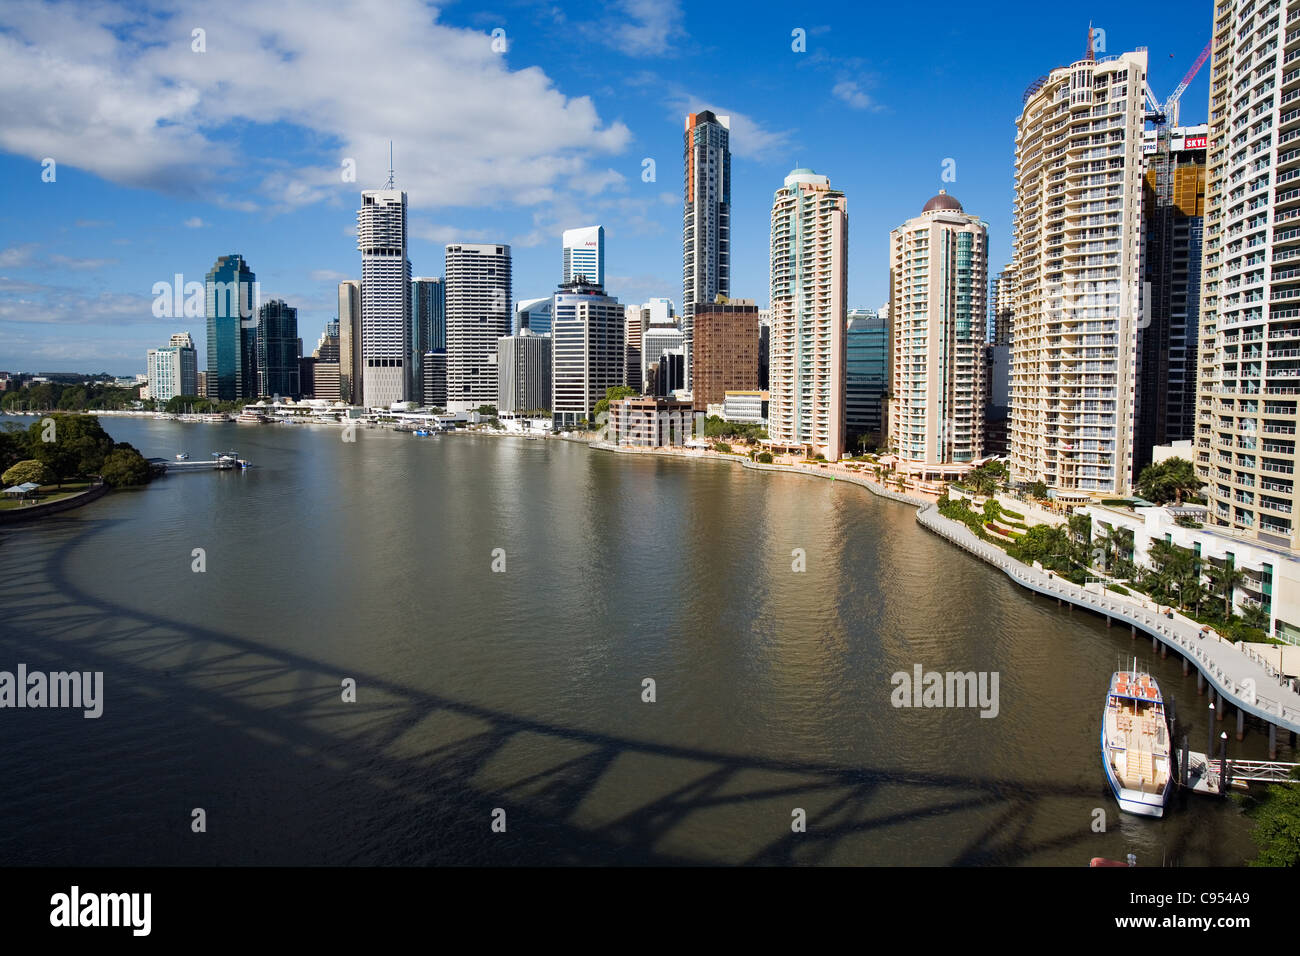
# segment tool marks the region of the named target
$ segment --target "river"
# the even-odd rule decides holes
[[[234,450],[254,463],[249,471],[176,474],[42,521],[0,529],[0,669],[103,671],[104,715],[93,720],[71,710],[0,710],[0,864],[345,864],[652,863],[1085,865],[1090,857],[1136,854],[1140,865],[1237,865],[1254,856],[1249,823],[1231,802],[1178,796],[1163,821],[1121,816],[1104,780],[1097,737],[1107,681],[1119,662],[1136,654],[1172,697],[1195,751],[1206,746],[1205,700],[1175,662],[1086,612],[1059,608],[915,524],[914,509],[845,483],[750,471],[730,464],[614,455],[567,442],[361,430],[350,444],[333,427],[212,425],[104,417],[109,433],[156,457]],[[892,674],[923,670],[997,672],[997,716],[971,708],[894,708]],[[1230,754],[1263,758],[1267,742],[1254,726]]]

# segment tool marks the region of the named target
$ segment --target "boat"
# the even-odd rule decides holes
[[[1174,776],[1171,769],[1171,744],[1162,697],[1158,684],[1150,674],[1138,670],[1135,661],[1132,669],[1117,671],[1112,677],[1107,696],[1101,733],[1101,749],[1107,779],[1122,811],[1145,816],[1162,817],[1173,785]]]
[[[269,422],[269,419],[261,413],[248,408],[244,408],[240,413],[235,420],[237,424],[264,424]]]
[[[184,452],[180,452],[175,455],[175,461],[188,461],[190,456]]]

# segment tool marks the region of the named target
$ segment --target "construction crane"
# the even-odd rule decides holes
[[[1148,108],[1145,119],[1160,126],[1167,125],[1176,127],[1178,123],[1179,100],[1209,56],[1213,41],[1207,44],[1163,106],[1157,101],[1148,83],[1145,84],[1145,95]]]

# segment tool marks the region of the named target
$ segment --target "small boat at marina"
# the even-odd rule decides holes
[[[1135,663],[1131,669],[1117,671],[1112,677],[1107,695],[1101,734],[1101,749],[1107,779],[1122,811],[1145,816],[1162,817],[1173,785],[1171,762],[1171,743],[1163,700],[1158,684],[1151,675],[1139,670]]]
[[[175,461],[188,461],[190,457],[188,453],[180,452],[175,455]]]

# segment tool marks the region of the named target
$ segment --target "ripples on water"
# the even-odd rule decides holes
[[[326,428],[212,426],[106,419],[111,434],[159,457],[233,447],[256,464],[248,473],[177,475],[40,524],[0,532],[0,666],[105,671],[106,716],[94,722],[68,712],[7,711],[3,722],[0,863],[379,863],[700,862],[1084,865],[1091,856],[1137,853],[1141,863],[1235,864],[1254,854],[1246,823],[1232,806],[1196,799],[1157,822],[1120,818],[1105,785],[1096,738],[1102,697],[1117,660],[1136,651],[1191,714],[1193,748],[1204,747],[1194,680],[1095,618],[1028,595],[1000,574],[917,526],[911,509],[840,482],[750,472],[731,465],[617,456],[562,442],[361,432],[353,445]],[[890,674],[920,663],[928,670],[999,671],[1000,715],[990,721],[973,710],[892,709]],[[207,809],[209,833],[189,833],[190,809]],[[489,832],[492,808],[507,809],[507,834]],[[808,833],[791,833],[791,810],[807,810]],[[1107,811],[1108,833],[1091,833],[1092,808]],[[357,703],[339,700],[343,677],[357,680]],[[1257,732],[1236,748],[1259,757],[1265,744]],[[206,549],[207,573],[191,571],[193,548]],[[642,679],[656,680],[657,702],[642,703]],[[505,549],[506,573],[490,571],[494,548]],[[806,572],[792,571],[795,548],[806,553]]]

